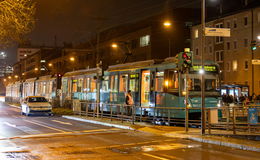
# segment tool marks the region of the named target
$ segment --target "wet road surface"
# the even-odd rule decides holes
[[[20,115],[20,110],[1,103],[0,106],[0,160],[77,160],[92,159],[113,160],[143,159],[152,160],[169,160],[173,159],[180,160],[188,159],[192,160],[199,159],[216,159],[220,160],[228,159],[243,160],[247,159],[254,160],[259,159],[260,153],[240,150],[214,145],[199,143],[188,140],[163,137],[141,132],[119,129],[81,122],[65,119],[61,117],[35,116],[27,117]]]

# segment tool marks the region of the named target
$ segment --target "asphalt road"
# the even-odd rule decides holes
[[[113,160],[143,159],[150,160],[169,160],[173,159],[180,160],[189,159],[193,160],[200,159],[206,160],[213,159],[221,160],[228,159],[243,160],[248,159],[253,160],[259,159],[260,153],[240,150],[213,145],[194,142],[189,140],[164,137],[136,131],[125,130],[70,120],[54,116],[50,117],[46,116],[32,116],[28,117],[20,115],[20,110],[2,103],[0,105],[0,160],[77,160],[92,159]]]

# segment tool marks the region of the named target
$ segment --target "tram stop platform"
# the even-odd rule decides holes
[[[215,134],[213,129],[210,134],[201,135],[201,128],[189,128],[189,130],[186,134],[184,127],[169,126],[153,125],[148,123],[140,122],[136,122],[133,125],[132,122],[124,121],[124,122],[105,118],[97,118],[82,116],[73,115],[68,116],[64,115],[62,117],[79,121],[97,124],[113,127],[138,131],[154,134],[161,136],[165,136],[175,138],[180,138],[187,139],[200,142],[205,143],[213,144],[223,146],[244,150],[260,152],[260,135],[254,134],[247,134],[243,132],[238,133],[234,136],[231,132],[224,130],[218,130]]]

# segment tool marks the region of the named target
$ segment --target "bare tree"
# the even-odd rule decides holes
[[[34,0],[0,0],[0,46],[1,48],[5,48],[11,45],[12,43],[21,41],[23,36],[28,33],[31,32],[34,27],[35,22],[34,18],[35,12],[35,4]]]

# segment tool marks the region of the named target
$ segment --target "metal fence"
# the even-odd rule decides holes
[[[148,107],[132,105],[118,104],[92,103],[77,100],[73,102],[73,109],[74,113],[79,115],[103,118],[120,121],[123,123],[126,121],[131,122],[133,125],[136,122],[146,122],[159,125],[180,126],[186,126],[186,131],[188,131],[188,127],[201,127],[201,123],[200,116],[201,108],[188,108],[186,109],[182,107]],[[237,134],[246,132],[252,134],[260,134],[260,125],[259,121],[260,111],[260,105],[252,104],[253,105],[239,106],[231,106],[215,107],[205,108],[206,126],[205,126],[209,134],[217,134],[226,133]],[[195,119],[193,116],[185,116],[185,115],[190,115],[195,112],[199,113]],[[185,117],[186,118],[181,118],[177,116]]]

